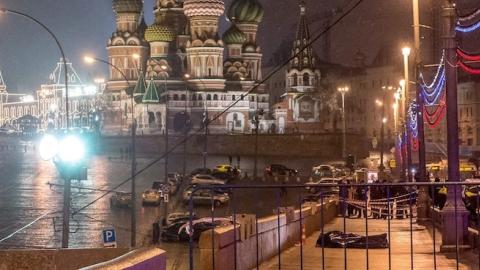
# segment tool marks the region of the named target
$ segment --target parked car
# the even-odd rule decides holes
[[[199,174],[198,174],[192,177],[191,184],[198,185],[225,185],[225,180],[220,179],[215,177],[211,175]]]
[[[187,221],[187,223],[190,219],[190,213],[188,212],[173,212],[175,213],[170,213],[167,217],[164,225],[168,226],[175,223]],[[194,218],[192,219],[197,219],[195,214],[194,212],[192,216]]]
[[[162,231],[161,235],[162,241],[189,241],[191,235],[194,241],[198,241],[202,232],[218,227],[225,226],[232,224],[230,218],[214,218],[212,223],[212,218],[206,217],[207,218],[196,219],[192,222],[193,228],[192,230],[189,221],[176,222],[172,224]]]
[[[336,194],[340,191],[338,186],[318,187],[313,186],[313,185],[322,184],[327,184],[338,185],[339,183],[342,179],[338,178],[323,178],[323,179],[316,181],[312,181],[305,183],[306,187],[305,187],[309,192],[314,193],[320,192],[326,194]]]
[[[268,165],[265,169],[265,174],[269,176],[279,175],[282,176],[288,175],[290,176],[294,176],[298,175],[298,171],[296,169],[292,169],[280,164],[270,164],[272,165]]]
[[[227,181],[231,181],[239,178],[241,174],[240,170],[230,165],[219,165],[213,170],[212,175],[223,180]]]
[[[185,203],[189,203],[191,195],[192,196],[192,200],[194,204],[205,205],[211,205],[212,201],[212,193],[211,189],[205,188],[207,189],[199,189],[192,195],[192,191],[196,188],[192,185],[187,187],[183,193],[183,200]],[[215,190],[213,193],[213,203],[216,208],[222,205],[222,204],[226,204],[229,200],[229,195],[223,192]]]
[[[335,177],[335,167],[334,167],[330,165],[320,165],[312,168],[312,176],[311,174],[312,180],[320,180],[323,178],[331,178]]]
[[[212,170],[208,168],[196,168],[198,169],[194,169],[190,174],[191,177],[192,175],[192,177],[198,174],[211,174],[212,172]]]
[[[142,205],[152,204],[156,205],[160,205],[162,199],[162,195],[159,191],[158,189],[146,189],[142,194]]]
[[[110,198],[110,207],[114,208],[115,207],[131,207],[132,205],[132,195],[131,193],[121,192],[115,192]]]

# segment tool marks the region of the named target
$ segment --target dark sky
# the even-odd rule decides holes
[[[111,0],[1,0],[0,6],[25,12],[37,18],[51,28],[65,48],[67,56],[73,63],[83,80],[87,82],[98,76],[105,76],[106,68],[101,66],[93,67],[84,64],[82,60],[84,54],[92,54],[102,58],[106,57],[105,45],[107,39],[115,29],[114,18],[111,6]],[[351,65],[354,54],[360,49],[365,52],[370,60],[382,45],[391,42],[398,43],[399,48],[411,35],[411,0],[365,0],[363,4],[343,22],[338,25],[332,35],[332,61]],[[59,58],[59,53],[53,41],[42,28],[20,17],[8,14],[0,17],[0,66],[10,90],[25,92],[35,90],[46,81]],[[266,58],[279,47],[282,41],[293,37],[298,16],[298,0],[259,0],[267,10],[259,34],[259,42]],[[307,0],[310,21],[322,20],[326,13],[337,7],[344,6],[355,0]],[[145,10],[147,23],[151,23],[154,0],[145,0]],[[313,22],[312,27],[313,34],[318,33],[322,22]],[[425,10],[435,0],[420,0]],[[223,29],[227,24],[223,17],[222,21]],[[475,2],[475,0],[464,0],[459,2]],[[321,55],[319,43],[317,54]],[[231,0],[226,0],[227,7]]]

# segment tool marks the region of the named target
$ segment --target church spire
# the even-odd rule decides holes
[[[1,69],[0,71],[0,92],[5,92],[6,90],[6,85],[2,75]]]
[[[311,46],[306,47],[310,40],[310,32],[306,15],[306,5],[304,0],[301,0],[299,4],[300,12],[300,18],[295,39],[293,48],[292,55],[299,54],[291,61],[291,68],[294,68],[298,70],[302,70],[307,68],[314,69],[316,60]],[[299,52],[304,48],[305,48],[302,52]]]

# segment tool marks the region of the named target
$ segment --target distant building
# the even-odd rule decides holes
[[[294,58],[290,62],[289,66],[285,73],[285,92],[282,96],[281,101],[275,104],[273,109],[278,133],[293,132],[309,132],[322,129],[321,124],[321,117],[320,113],[321,109],[320,81],[321,77],[320,71],[316,68],[317,64],[317,58],[312,47],[307,45],[311,42],[309,28],[306,16],[306,7],[303,1],[300,4],[300,18],[295,39],[291,54]]]
[[[57,64],[55,68],[49,76],[49,83],[41,85],[40,89],[36,91],[36,97],[32,96],[33,95],[9,93],[5,83],[0,73],[0,121],[1,125],[5,125],[18,126],[18,120],[26,116],[32,117],[37,120],[41,128],[65,128],[67,118],[66,109],[65,72],[62,59]],[[70,123],[72,127],[82,127],[91,126],[93,120],[101,121],[99,112],[102,106],[101,98],[95,86],[90,86],[83,83],[70,62],[67,62],[68,74],[69,110]]]

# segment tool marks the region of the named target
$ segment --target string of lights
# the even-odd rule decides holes
[[[474,19],[480,15],[480,8],[467,15],[459,15],[458,14],[457,19],[459,23],[463,22],[467,22],[470,21]]]
[[[480,69],[469,66],[463,62],[462,61],[458,61],[458,66],[463,70],[468,73],[474,75],[480,75]]]
[[[459,48],[457,48],[457,52],[458,56],[468,61],[480,61],[480,55],[473,55],[466,52]]]
[[[422,85],[422,95],[425,104],[431,106],[437,104],[442,94],[445,87],[446,82],[446,78],[445,69],[442,69],[443,71],[439,81],[435,88],[434,88],[432,92],[430,92]]]
[[[473,32],[479,29],[480,27],[480,21],[479,21],[475,23],[467,26],[463,26],[459,24],[458,23],[455,29],[457,32],[468,33]]]
[[[438,67],[435,75],[431,83],[427,84],[425,81],[423,73],[420,73],[421,89],[422,89],[421,94],[425,104],[431,106],[437,104],[439,100],[442,95],[445,84],[445,80],[446,76],[445,71],[445,51],[442,51],[442,56],[440,60],[440,63]]]
[[[417,138],[418,136],[418,123],[417,118],[418,116],[417,111],[417,107],[416,103],[411,103],[410,107],[409,105],[408,113],[410,121],[409,122],[410,131],[413,137]]]

